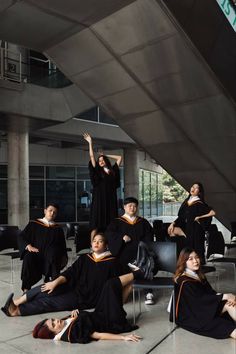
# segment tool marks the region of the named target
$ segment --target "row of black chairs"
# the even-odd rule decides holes
[[[20,253],[18,249],[18,238],[20,231],[21,230],[17,227],[19,226],[0,225],[0,256],[5,256],[10,257],[11,263],[11,283],[13,283],[14,265],[14,260],[18,258],[20,258]]]

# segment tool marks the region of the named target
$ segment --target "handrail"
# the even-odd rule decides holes
[[[10,80],[18,82],[22,82],[22,62],[21,53],[17,53],[7,49],[6,47],[4,48],[0,47],[0,78],[8,80]],[[16,56],[20,59],[17,60],[13,58],[10,57],[9,54],[12,55]],[[17,65],[11,63],[12,61],[16,62],[19,66],[19,71],[17,71]]]
[[[71,81],[64,76],[50,59],[41,59],[34,56],[26,56],[24,61],[22,60],[22,56],[20,52],[15,52],[7,49],[7,46],[3,47],[0,47],[0,79],[8,80],[18,82],[30,83],[51,88],[59,88],[71,85]],[[35,61],[35,64],[26,61],[28,60],[31,61]]]

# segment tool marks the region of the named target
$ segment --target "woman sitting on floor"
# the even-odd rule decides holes
[[[221,339],[231,337],[236,339],[236,297],[232,294],[227,294],[217,293],[208,282],[205,276],[201,271],[200,260],[196,252],[192,249],[188,248],[183,248],[178,259],[176,272],[174,278],[175,282],[176,302],[175,306],[176,320],[176,324],[185,329],[197,334],[214,338]]]
[[[121,333],[132,331],[139,327],[134,326],[129,323],[126,318],[126,313],[123,308],[122,293],[123,288],[130,284],[135,278],[142,277],[142,270],[138,270],[131,273],[129,273],[116,278],[110,279],[105,284],[98,302],[94,311],[92,312],[74,310],[69,318],[65,319],[46,319],[38,323],[33,330],[33,337],[35,338],[61,340],[73,343],[87,343],[93,340],[105,339],[130,341],[137,342],[142,338],[135,334],[122,335]]]

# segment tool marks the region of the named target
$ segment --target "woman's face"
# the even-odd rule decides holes
[[[48,319],[45,323],[49,329],[51,331],[55,333],[56,334],[60,332],[63,328],[65,324],[65,321],[61,319]]]
[[[98,253],[98,254],[101,253],[105,252],[106,248],[106,244],[103,237],[100,235],[96,235],[93,239],[91,243],[93,252]]]
[[[106,165],[105,161],[104,160],[103,156],[100,156],[98,160],[98,163],[100,167],[105,167]]]
[[[199,194],[199,185],[197,184],[195,184],[191,187],[190,192],[191,196],[198,196]]]
[[[186,267],[191,270],[194,271],[200,270],[199,269],[200,265],[200,261],[199,256],[195,253],[197,252],[192,252],[189,256],[189,257],[186,263]]]

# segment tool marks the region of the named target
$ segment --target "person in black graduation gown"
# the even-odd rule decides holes
[[[117,340],[121,340],[137,342],[142,338],[135,334],[121,335],[120,333],[130,332],[138,328],[138,327],[129,323],[126,318],[126,313],[123,308],[122,297],[122,289],[133,281],[136,271],[119,277],[108,280],[104,286],[94,312],[90,312],[74,310],[70,318],[64,319],[46,319],[38,323],[33,330],[33,337],[35,338],[61,340],[72,343],[88,343],[94,340],[106,339]]]
[[[10,296],[2,310],[7,316],[25,316],[56,311],[71,310],[75,308],[83,309],[95,307],[99,299],[100,294],[105,283],[108,279],[121,275],[122,271],[120,264],[111,254],[107,249],[107,243],[104,234],[97,234],[92,241],[92,253],[82,255],[66,270],[57,278],[54,280],[35,287],[28,291],[19,298],[12,300],[13,294]]]
[[[205,276],[201,271],[200,260],[196,252],[190,248],[184,248],[181,252],[177,263],[177,267],[174,278],[175,282],[175,297],[176,301],[175,305],[176,319],[176,324],[185,329],[194,333],[201,335],[219,339],[222,339],[230,337],[236,339],[236,297],[232,294],[227,294],[217,293],[208,282]]]
[[[105,233],[108,240],[108,247],[112,254],[118,258],[122,265],[127,266],[128,263],[132,263],[136,258],[137,255],[138,245],[140,241],[146,242],[153,241],[153,230],[149,222],[144,218],[137,216],[138,200],[133,197],[127,197],[124,201],[124,209],[125,213],[120,217],[113,220],[107,228]]]
[[[92,187],[92,201],[90,209],[90,220],[91,238],[97,231],[104,232],[107,226],[111,221],[114,218],[118,216],[117,188],[121,187],[120,186],[120,176],[119,167],[122,161],[122,157],[117,155],[99,155],[97,162],[95,159],[92,140],[91,136],[87,133],[85,133],[84,138],[89,144],[89,153],[90,157],[89,166],[89,170]],[[114,165],[112,166],[109,160],[110,157],[116,161]]]
[[[22,290],[25,291],[29,289],[41,279],[44,274],[46,282],[51,278],[54,279],[60,274],[60,270],[66,266],[68,259],[65,238],[63,230],[59,225],[54,222],[59,207],[55,204],[51,203],[44,209],[44,218],[29,222],[19,236],[19,243],[20,255],[23,260],[21,276],[22,282]]]
[[[117,257],[123,266],[125,271],[129,272],[128,263],[132,263],[136,260],[137,256],[138,245],[141,240],[145,243],[153,240],[153,229],[148,221],[144,218],[137,216],[138,202],[137,198],[131,197],[127,197],[124,201],[124,209],[125,213],[120,217],[113,220],[107,228],[105,234],[108,239],[108,243],[109,249],[113,255]],[[154,304],[154,297],[151,289],[145,291],[145,304],[150,305]],[[127,295],[128,297],[128,290]]]
[[[189,195],[182,204],[180,208],[178,213],[178,217],[175,221],[171,223],[168,229],[168,234],[172,237],[176,237],[177,246],[178,254],[183,247],[190,247],[196,250],[199,255],[201,259],[202,264],[206,263],[205,262],[205,232],[210,225],[212,218],[215,214],[215,211],[205,203],[204,196],[204,190],[203,186],[200,182],[196,182],[191,187]]]

